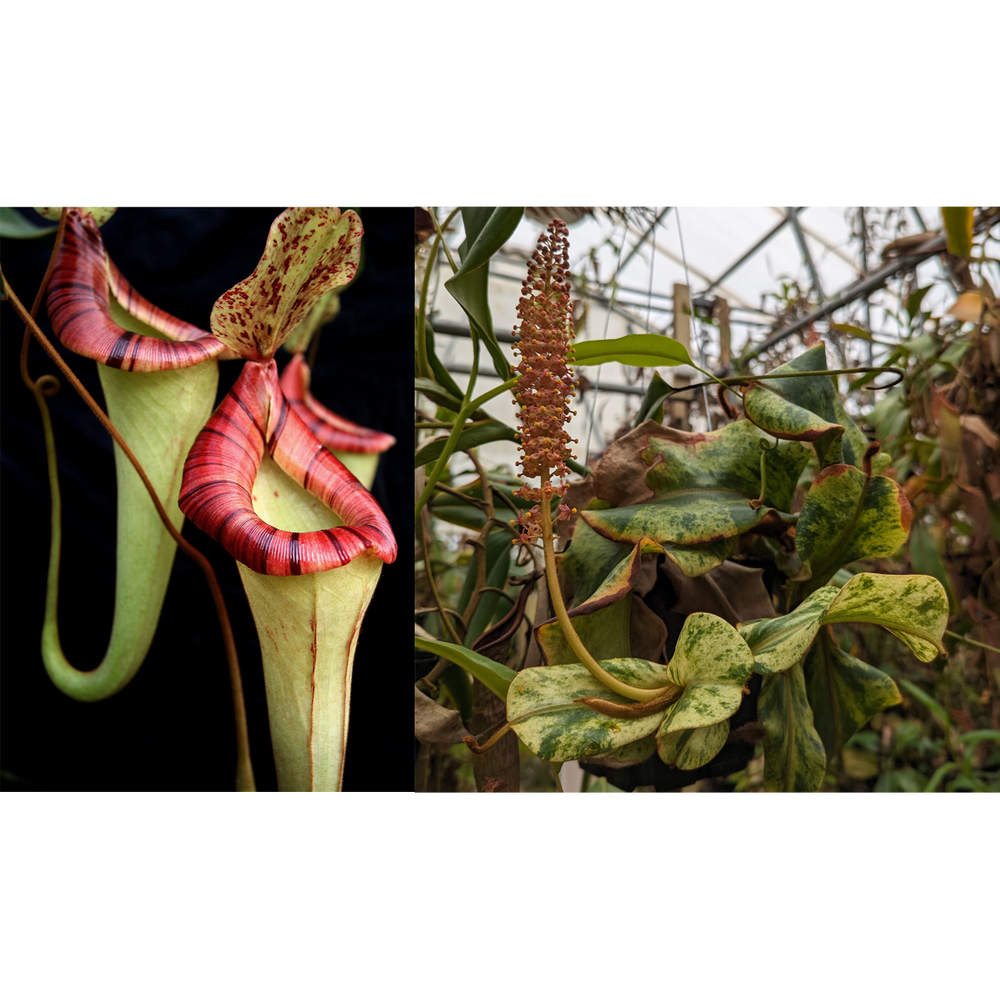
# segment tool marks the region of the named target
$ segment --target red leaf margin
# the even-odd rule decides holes
[[[398,550],[389,523],[372,495],[319,441],[293,409],[283,393],[274,359],[264,364],[248,360],[241,375],[194,442],[186,460],[178,504],[183,513],[238,560],[260,574],[294,577],[343,566],[370,547],[386,563],[394,562]],[[345,525],[320,531],[288,532],[269,525],[254,513],[251,491],[266,447],[281,469],[343,519]]]

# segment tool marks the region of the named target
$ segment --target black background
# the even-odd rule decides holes
[[[144,665],[126,688],[106,701],[80,704],[55,689],[39,657],[49,542],[49,496],[40,413],[17,368],[22,326],[9,304],[2,304],[2,479],[2,572],[0,646],[0,758],[4,790],[232,790],[235,771],[234,728],[227,668],[218,624],[203,573],[178,550],[158,630]],[[405,555],[412,532],[412,472],[408,458],[412,372],[412,209],[357,209],[365,230],[360,276],[341,296],[341,314],[323,330],[311,390],[322,404],[357,423],[394,434],[399,444],[383,455],[373,489]],[[77,669],[91,669],[101,662],[110,633],[114,598],[116,493],[112,441],[70,386],[50,400],[63,500],[63,546],[59,617],[63,651]],[[254,270],[278,209],[120,209],[101,229],[109,254],[135,288],[155,305],[206,330],[214,299]],[[411,571],[400,560],[384,569],[363,626],[355,659],[344,790],[412,790],[411,707],[391,694],[396,666],[409,662],[410,644],[406,623],[412,598]],[[182,533],[212,561],[227,603],[239,652],[257,788],[275,790],[262,668],[255,629],[233,559],[187,520]],[[2,240],[0,258],[8,283],[29,308],[48,262],[52,237],[39,240]],[[63,356],[95,397],[104,402],[94,362],[62,350]],[[34,341],[28,361],[33,378],[56,369]],[[239,375],[242,361],[220,363],[219,401]],[[40,325],[52,337],[43,306]],[[289,357],[279,350],[279,367]]]

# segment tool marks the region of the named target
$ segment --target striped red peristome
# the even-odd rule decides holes
[[[111,367],[140,373],[187,368],[222,354],[224,345],[208,333],[163,312],[136,293],[108,260],[99,229],[93,219],[75,208],[67,213],[64,237],[49,285],[48,310],[56,334],[67,349]],[[109,296],[112,291],[126,310],[174,341],[127,332],[110,318]]]
[[[303,355],[299,352],[284,368],[280,381],[285,396],[292,408],[321,443],[333,450],[348,453],[382,453],[395,444],[395,438],[390,434],[363,427],[335,414],[316,400],[309,391],[310,371]]]
[[[178,506],[200,528],[219,542],[231,555],[258,573],[283,577],[312,573],[344,565],[369,548],[385,562],[394,562],[398,549],[387,519],[370,493],[313,435],[285,399],[278,377],[275,361],[265,363],[247,361],[238,380],[198,436],[186,460]],[[267,524],[253,511],[252,488],[266,447],[282,470],[331,509],[346,523],[342,526],[326,530],[290,533]]]

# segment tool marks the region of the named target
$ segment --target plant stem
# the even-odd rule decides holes
[[[676,686],[669,684],[655,689],[641,688],[626,684],[609,674],[590,653],[576,632],[564,603],[559,585],[555,563],[550,506],[548,496],[543,485],[543,498],[539,505],[542,519],[542,537],[545,556],[545,568],[551,603],[567,642],[593,677],[606,687],[625,697],[642,702],[667,693]]]

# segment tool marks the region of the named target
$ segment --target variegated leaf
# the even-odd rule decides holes
[[[591,675],[585,666],[578,664],[529,668],[518,673],[511,682],[507,695],[507,719],[521,740],[533,753],[546,760],[561,761],[604,756],[653,734],[662,720],[665,709],[649,715],[631,718],[617,718],[580,704],[579,699],[594,698],[627,706],[637,704],[608,689]],[[600,661],[603,668],[618,679],[632,686],[651,688],[665,684],[664,666],[631,657]]]
[[[712,726],[731,716],[739,707],[743,694],[743,688],[753,669],[753,655],[739,632],[721,618],[707,613],[696,613],[688,616],[680,633],[674,654],[667,667],[667,681],[685,689],[681,697],[668,708],[657,739],[680,730]]]
[[[712,726],[693,729],[688,729],[657,736],[657,750],[662,761],[683,770],[694,770],[710,762],[724,746],[729,733],[730,723],[728,718]]]
[[[877,476],[869,478],[853,466],[838,464],[825,468],[813,483],[803,505],[796,530],[796,547],[803,564],[802,570],[793,580],[810,582],[810,589],[825,584],[840,567],[860,559],[892,555],[907,539],[912,511],[905,494],[895,482],[885,477]]]
[[[761,445],[774,442],[748,421],[737,421],[714,433],[650,438],[640,457],[651,467],[646,480],[656,499],[632,506],[583,511],[582,516],[589,525],[611,541],[633,543],[645,535],[661,545],[669,558],[691,577],[710,571],[735,552],[738,536],[759,526],[764,520],[791,519],[789,515],[774,512],[789,509],[795,484],[809,457],[808,449],[796,442],[782,442],[763,453],[766,470],[765,505],[756,510],[749,501],[761,498]]]
[[[840,462],[860,467],[869,442],[844,409],[832,376],[807,376],[764,380],[753,384],[744,392],[744,404],[747,417],[760,427],[779,438],[812,442],[822,467]],[[774,370],[773,374],[828,370],[825,345],[820,343],[786,364]],[[873,472],[881,472],[891,460],[890,455],[876,455],[873,461]]]
[[[667,498],[640,505],[593,511],[583,511],[581,515],[589,525],[606,537],[619,542],[635,542],[643,536],[684,545],[692,545],[734,537],[759,525],[771,508],[765,507],[755,510],[749,506],[746,498],[736,493],[721,490],[705,491],[676,493]]]
[[[809,701],[813,712],[814,724],[824,744],[828,759],[839,752],[847,740],[875,714],[901,701],[901,696],[893,680],[881,671],[843,651],[837,644],[829,627],[823,629],[805,658],[803,666]]]
[[[824,618],[825,625],[840,622],[862,622],[881,625],[906,644],[921,661],[929,662],[939,655],[947,655],[942,640],[948,621],[949,610],[947,594],[939,581],[929,576],[858,573],[844,586],[830,605]]]
[[[741,624],[737,629],[752,651],[754,658],[754,672],[763,675],[774,674],[786,670],[801,660],[811,645],[819,629],[825,613],[838,592],[837,587],[827,586],[813,593],[792,612],[783,616]]]
[[[784,672],[764,677],[758,701],[758,720],[765,729],[764,746],[764,787],[766,791],[785,791],[808,792],[817,791],[822,785],[826,767],[825,749],[814,724],[812,711],[807,696],[802,664],[797,664]]]
[[[651,436],[641,458],[651,467],[646,482],[660,500],[677,492],[694,490],[729,491],[749,499],[758,498],[761,490],[760,467],[761,446],[775,445],[774,439],[747,420],[737,420],[714,432],[684,435],[682,440]],[[810,456],[809,449],[796,442],[781,441],[765,453],[767,488],[763,499],[766,505],[782,511],[789,511],[798,479]]]

